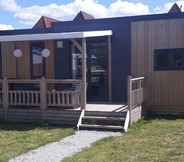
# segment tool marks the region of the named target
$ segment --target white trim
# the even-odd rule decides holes
[[[78,122],[77,126],[77,130],[79,130],[80,126],[82,123],[82,118],[83,118],[85,113],[85,109],[84,108],[81,112]]]
[[[93,31],[83,32],[83,38],[94,37],[107,36],[111,36],[112,35],[112,31],[110,30],[106,30],[102,31]]]
[[[50,33],[32,34],[14,35],[4,35],[0,36],[0,42],[18,41],[22,41],[43,40],[48,40],[65,39],[82,38],[94,37],[107,36],[112,35],[112,31],[110,30],[104,30],[102,31],[92,31],[74,32],[56,33]]]
[[[130,114],[129,116],[130,112],[128,109],[126,116],[126,118],[124,124],[124,131],[127,132],[128,132],[128,129],[130,121]]]

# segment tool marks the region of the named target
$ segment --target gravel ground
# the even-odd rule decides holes
[[[64,159],[64,158],[69,157],[85,148],[90,146],[93,143],[101,139],[112,136],[118,136],[122,134],[120,133],[114,132],[86,131],[78,131],[73,135],[65,138],[58,142],[51,143],[41,147],[35,150],[30,151],[15,158],[10,160],[9,162],[59,162]]]

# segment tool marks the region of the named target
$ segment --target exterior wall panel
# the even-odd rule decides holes
[[[14,56],[13,57],[13,53],[15,46],[16,45],[12,42],[2,42],[1,45],[2,62],[2,73],[3,75],[1,76],[5,77],[6,76],[8,78],[16,78],[16,60]]]
[[[49,41],[45,41],[45,48],[49,49],[50,51],[50,55],[47,59],[46,57],[46,77],[49,78],[54,78],[54,61],[55,47],[55,43],[54,45],[55,41],[53,40],[47,40]]]
[[[29,79],[30,77],[30,42],[26,41],[24,42],[16,42],[15,44],[15,48],[20,49],[21,49],[22,53],[23,53],[22,57],[18,58],[17,61],[17,77],[20,79]]]
[[[132,22],[131,27],[131,41],[132,45],[131,58],[131,74],[134,76],[146,76],[145,89],[145,104],[149,111],[169,112],[184,112],[184,101],[182,96],[184,96],[184,71],[154,71],[153,66],[154,53],[154,49],[161,49],[180,48],[184,48],[184,31],[183,33],[184,25],[184,19],[173,19],[169,20],[163,20]]]

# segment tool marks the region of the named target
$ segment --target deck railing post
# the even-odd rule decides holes
[[[86,109],[86,97],[87,83],[86,84],[87,80],[86,75],[87,70],[86,59],[87,55],[86,51],[87,53],[86,44],[86,38],[83,38],[82,41],[82,77],[81,92],[81,107],[82,111],[84,109]]]
[[[7,110],[9,105],[8,102],[8,92],[9,88],[8,85],[8,81],[6,77],[4,78],[3,79],[2,89],[3,97],[3,107],[5,111],[5,120],[7,117]]]
[[[132,77],[133,76],[128,76],[128,90],[127,88],[128,96],[128,103],[129,115],[130,125],[132,122],[131,112],[132,110],[132,79],[131,81]]]
[[[42,77],[40,81],[40,108],[42,112],[42,118],[44,118],[44,114],[46,109],[47,109],[47,83],[45,77]]]

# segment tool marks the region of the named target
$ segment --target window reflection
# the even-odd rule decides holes
[[[32,62],[32,77],[34,78],[38,78],[44,75],[44,60],[41,54],[41,52],[44,48],[44,42],[32,42],[31,50]]]
[[[107,74],[108,70],[107,66],[108,66],[107,62],[108,58],[107,43],[107,39],[95,39],[97,40],[92,40],[88,42],[88,50],[87,55],[88,55],[87,59],[88,65],[88,70],[87,74],[88,78],[87,80],[88,84],[88,100],[91,101],[97,101],[97,100],[101,101],[105,101],[107,98],[107,92],[108,76]]]
[[[157,49],[153,52],[155,53],[154,58],[154,70],[184,70],[184,49],[182,48],[178,48],[176,49]]]

